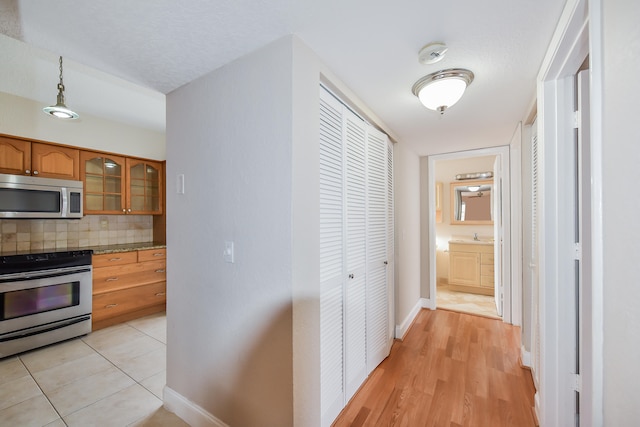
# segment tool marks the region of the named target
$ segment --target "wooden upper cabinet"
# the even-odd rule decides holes
[[[127,175],[126,173],[127,201],[127,213],[138,214],[161,214],[162,210],[163,184],[162,163],[153,161],[139,159],[127,158],[126,163]]]
[[[31,142],[28,141],[0,136],[0,173],[19,175],[31,175]]]
[[[32,143],[31,150],[31,155],[32,175],[35,176],[61,179],[80,180],[79,166],[80,160],[79,161],[80,150],[71,148],[47,144],[37,143]]]
[[[84,209],[85,213],[96,214],[119,214],[126,213],[126,182],[125,178],[126,166],[124,157],[107,154],[88,151],[80,151],[80,175],[84,183],[84,194],[85,200]]]
[[[79,180],[79,149],[70,148],[51,144],[32,142],[25,140],[0,136],[0,172],[9,174],[24,175],[62,179]]]

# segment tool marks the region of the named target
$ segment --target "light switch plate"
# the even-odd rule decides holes
[[[177,194],[184,194],[185,192],[185,183],[184,178],[185,180],[184,174],[179,174],[177,175],[176,184],[176,190]]]
[[[224,261],[230,263],[234,263],[234,242],[232,241],[225,241],[225,244],[223,253],[223,257]]]

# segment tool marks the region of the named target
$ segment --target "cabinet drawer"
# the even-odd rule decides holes
[[[128,264],[112,267],[95,268],[93,271],[93,293],[96,294],[130,287],[138,285],[152,283],[166,280],[166,262],[163,260],[140,263]]]
[[[136,263],[137,261],[137,251],[132,251],[130,252],[122,252],[106,254],[94,255],[92,258],[92,264],[94,268],[94,275],[97,268],[127,264]]]
[[[132,311],[159,304],[166,303],[166,282],[160,282],[123,290],[93,296],[93,321],[96,322]]]
[[[140,262],[151,261],[162,260],[166,259],[166,248],[160,248],[158,249],[142,250],[138,251],[138,261]]]
[[[482,253],[481,256],[481,263],[484,264],[494,264],[494,253]]]
[[[485,244],[461,243],[449,242],[449,251],[460,252],[471,252],[476,253],[489,254],[489,253],[493,254],[494,249],[493,245]]]

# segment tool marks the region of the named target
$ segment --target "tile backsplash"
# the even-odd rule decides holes
[[[10,253],[18,251],[49,250],[133,243],[153,242],[153,215],[88,215],[79,220],[62,220],[0,219],[0,253]]]

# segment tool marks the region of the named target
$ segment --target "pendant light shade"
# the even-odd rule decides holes
[[[65,88],[63,82],[63,73],[62,58],[60,55],[59,60],[59,67],[60,73],[59,78],[59,82],[57,86],[58,92],[57,97],[57,101],[55,105],[43,108],[44,112],[57,118],[64,119],[76,119],[80,116],[78,114],[70,109],[65,105],[64,98],[64,92]]]
[[[413,94],[417,96],[425,107],[443,114],[446,109],[452,106],[460,100],[467,87],[474,80],[474,75],[471,71],[464,69],[446,69],[430,74],[422,78],[415,83],[412,89]]]

